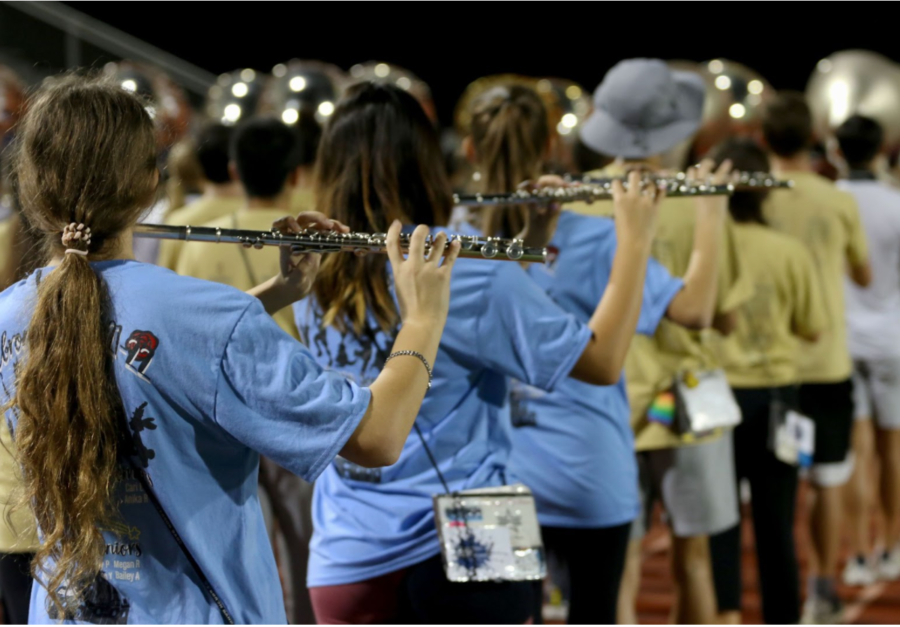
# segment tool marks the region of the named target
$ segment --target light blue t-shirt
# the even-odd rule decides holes
[[[237,623],[286,623],[282,590],[257,495],[258,462],[260,453],[312,482],[342,448],[367,410],[371,393],[335,373],[321,368],[306,349],[275,325],[258,300],[230,287],[180,276],[165,269],[132,261],[93,262],[109,287],[114,317],[108,332],[109,350],[115,355],[114,370],[127,418],[132,455],[178,532]],[[107,552],[92,609],[83,608],[78,619],[95,623],[223,623],[223,618],[143,489],[137,472],[125,462],[121,466],[119,489],[121,523],[105,533]],[[14,393],[16,364],[25,357],[25,335],[33,306],[37,278],[51,271],[45,269],[0,293],[0,403]],[[46,610],[47,591],[35,584],[32,594],[30,620],[37,623],[54,622]],[[15,434],[16,414],[12,409],[5,415]]]
[[[593,528],[620,525],[633,520],[639,512],[638,479],[629,407],[623,375],[613,386],[592,386],[568,377],[549,393],[514,381],[511,396],[513,454],[510,461],[510,470],[535,492],[540,524],[571,528]],[[555,262],[548,266],[531,265],[530,275],[561,307],[586,323],[592,316],[607,286],[616,249],[615,229],[612,220],[563,211],[550,246],[559,250]],[[637,333],[652,335],[675,295],[683,288],[683,282],[671,276],[665,268],[651,259],[647,270]]]
[[[516,480],[505,472],[509,454],[508,376],[550,390],[565,379],[590,340],[590,330],[574,316],[563,311],[527,275],[520,265],[514,262],[459,259],[453,271],[449,315],[433,369],[435,377],[416,422],[451,490],[496,486]],[[424,561],[440,552],[431,497],[445,491],[417,435],[413,430],[396,465],[373,470],[361,468],[339,458],[322,475],[316,485],[313,506],[314,531],[308,575],[309,587],[336,585],[368,580]],[[383,333],[342,335],[335,327],[322,328],[316,302],[311,298],[295,305],[297,327],[320,362],[366,385],[377,375],[393,341]],[[370,317],[370,328],[378,328]]]

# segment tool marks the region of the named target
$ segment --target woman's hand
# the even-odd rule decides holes
[[[460,243],[454,240],[444,258],[444,252],[447,240],[446,233],[440,233],[434,240],[431,250],[426,259],[425,252],[425,242],[430,230],[422,225],[418,226],[411,236],[408,257],[405,261],[400,243],[402,224],[396,220],[389,229],[386,241],[387,251],[393,270],[395,286],[402,320],[405,326],[410,323],[427,325],[442,329],[448,313],[451,271],[460,251]]]
[[[732,164],[730,160],[723,161],[716,170],[712,170],[715,166],[714,161],[710,159],[704,159],[699,165],[689,168],[687,172],[688,179],[703,181],[713,185],[724,185],[732,181]],[[698,211],[702,213],[711,214],[724,218],[728,205],[728,196],[696,196]]]
[[[305,298],[312,288],[320,265],[321,255],[314,253],[295,252],[292,247],[281,247],[279,282],[287,295],[292,295],[292,302]],[[349,228],[337,221],[327,218],[324,214],[317,212],[302,212],[295,218],[288,216],[274,222],[271,229],[286,234],[296,233],[309,229],[345,233],[349,232]]]
[[[619,243],[627,242],[641,246],[648,246],[652,243],[656,230],[659,203],[665,198],[665,189],[659,189],[654,185],[644,188],[642,184],[642,174],[638,171],[632,171],[627,175],[628,186],[627,191],[620,180],[614,180],[612,186],[615,224]]]
[[[247,293],[259,299],[269,314],[273,314],[307,296],[311,289],[317,275],[320,263],[320,254],[296,252],[290,247],[281,246],[280,271],[278,275],[250,289]],[[273,223],[272,230],[287,234],[296,233],[306,229],[314,229],[322,231],[349,232],[348,227],[317,212],[302,212],[295,218],[287,216]]]

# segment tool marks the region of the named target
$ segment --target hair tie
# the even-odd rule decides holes
[[[74,254],[82,256],[87,257],[88,253],[89,252],[85,250],[71,249],[72,248],[64,250],[65,254]]]
[[[88,254],[88,249],[91,243],[91,229],[82,223],[76,223],[74,222],[67,225],[63,230],[61,239],[62,243],[66,248],[66,253],[73,253],[85,256]]]

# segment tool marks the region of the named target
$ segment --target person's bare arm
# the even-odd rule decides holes
[[[685,286],[674,298],[667,309],[667,319],[692,330],[710,327],[714,320],[718,274],[718,262],[723,231],[728,208],[726,196],[697,197],[697,215],[692,253],[687,270],[683,278]],[[727,160],[720,165],[713,178],[713,183],[718,184],[726,182],[732,165]],[[697,175],[702,179],[708,178],[713,163],[707,159],[701,166]]]
[[[399,242],[401,224],[395,221],[388,233],[387,243],[403,324],[392,348],[392,354],[402,350],[419,352],[433,367],[449,306],[449,287],[451,272],[459,251],[459,242],[453,242],[441,266],[440,262],[446,243],[446,234],[438,234],[428,258],[423,255],[428,228],[421,226],[416,229],[411,239],[408,259],[404,261]],[[397,461],[419,411],[428,386],[428,373],[420,359],[414,356],[399,356],[387,362],[378,377],[370,386],[371,402],[364,417],[342,450],[341,455],[353,463],[366,467],[389,466]]]
[[[849,268],[849,276],[854,283],[860,287],[868,287],[872,281],[872,273],[871,264],[867,261],[860,265],[851,265]]]
[[[655,229],[659,202],[664,196],[664,192],[645,194],[640,191],[640,173],[632,172],[629,176],[627,193],[617,180],[613,185],[617,239],[618,243],[608,284],[598,305],[588,324],[592,332],[592,338],[569,375],[581,381],[598,385],[611,385],[618,381],[633,336],[636,330],[643,297],[643,287]]]

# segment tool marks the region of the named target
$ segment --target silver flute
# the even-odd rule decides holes
[[[206,227],[178,226],[155,224],[138,224],[134,230],[134,236],[144,238],[238,244],[248,248],[260,249],[265,246],[288,246],[296,253],[326,253],[341,252],[364,253],[386,253],[386,234],[344,233],[308,229],[297,233],[282,233],[278,231],[263,231]],[[511,261],[546,262],[548,251],[544,248],[525,247],[522,240],[448,234],[447,248],[455,240],[461,241],[459,257]],[[409,249],[411,234],[400,235],[401,248],[406,253]],[[425,244],[426,253],[432,249],[434,236],[427,236]]]
[[[453,195],[454,204],[464,206],[503,206],[501,205],[589,202],[612,199],[613,181],[621,180],[626,190],[628,186],[626,177],[608,178],[595,178],[585,177],[578,179],[568,179],[578,185],[561,187],[546,187],[535,189],[520,189],[510,193],[462,195]],[[713,196],[730,195],[737,191],[760,191],[779,188],[789,188],[793,186],[793,181],[779,181],[769,175],[761,174],[741,174],[726,184],[713,184],[707,181],[690,179],[682,173],[673,176],[663,177],[644,177],[641,181],[642,186],[654,185],[665,188],[667,197]]]

